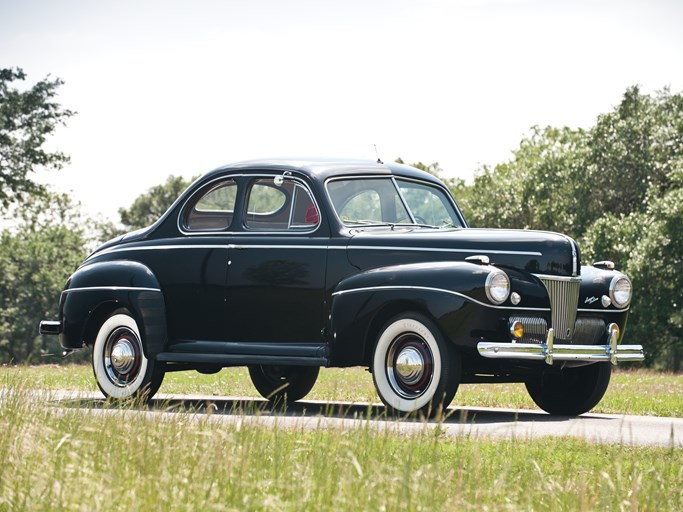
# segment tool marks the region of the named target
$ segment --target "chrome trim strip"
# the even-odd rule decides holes
[[[556,281],[567,282],[571,282],[582,281],[582,276],[559,276],[543,274],[538,274],[534,273],[533,275],[540,279],[551,280]]]
[[[289,245],[285,244],[281,245],[269,245],[265,244],[259,245],[251,244],[230,244],[229,249],[233,248],[248,249],[309,249],[322,250],[331,249],[337,247],[330,247],[322,245]]]
[[[402,204],[409,216],[411,220],[412,224],[417,224],[415,217],[406,200],[403,193],[397,183],[396,177],[392,175],[391,180],[394,186],[394,187],[398,194]],[[336,214],[336,209],[333,204],[333,208]]]
[[[633,361],[644,361],[644,354],[642,345],[619,345],[615,352],[610,345],[579,345],[555,344],[551,347],[547,344],[507,343],[495,342],[478,342],[477,348],[480,355],[487,358],[500,359],[517,359],[545,361],[549,355],[549,350],[552,350],[551,357],[553,361],[584,361],[588,362]]]
[[[518,311],[550,311],[550,308],[541,308],[519,307],[501,306],[493,305],[484,303],[459,292],[439,288],[418,286],[393,286],[380,286],[356,288],[348,290],[343,290],[332,293],[332,296],[339,296],[351,293],[365,292],[370,291],[393,290],[418,290],[442,293],[456,296],[477,304],[483,306],[495,309]]]
[[[238,245],[243,248],[270,248],[281,249],[285,248],[308,249],[350,249],[371,250],[375,249],[384,250],[421,251],[422,252],[445,252],[474,253],[487,252],[493,254],[512,254],[542,256],[542,253],[515,251],[497,251],[495,250],[483,251],[479,249],[458,249],[436,248],[405,247],[395,246],[365,246],[329,245],[296,245],[242,244],[190,244],[156,245],[128,246],[108,248],[94,255],[116,252],[136,250],[146,250],[159,249],[163,250],[172,249],[210,249],[214,248],[225,249]],[[275,235],[275,233],[262,233],[266,236],[270,236]],[[240,236],[245,233],[239,233]]]
[[[65,289],[63,293],[79,292],[86,291],[100,290],[121,291],[140,291],[161,292],[161,289],[157,288],[143,287],[112,286],[111,286],[94,286],[90,287],[84,287]]]
[[[517,255],[542,256],[541,252],[514,251],[492,250],[476,248],[468,249],[446,248],[413,247],[397,246],[356,246],[350,245],[348,249],[357,249],[370,250],[375,249],[399,251],[441,252],[471,253],[475,255],[480,254],[506,254]]]
[[[631,308],[629,307],[619,310],[609,309],[611,310],[603,309],[580,309],[582,308],[577,309],[577,312],[584,313],[593,313],[597,314],[610,313],[623,313],[629,310]]]
[[[567,236],[567,238],[569,241],[572,248],[572,254],[573,270],[572,275],[577,277],[578,273],[578,250],[577,243],[571,238]]]
[[[213,244],[196,245],[192,244],[184,245],[183,244],[173,245],[156,245],[134,246],[117,247],[103,251],[103,252],[119,252],[143,250],[158,250],[181,249],[229,249],[229,244],[219,244],[211,245]]]
[[[291,245],[283,244],[279,245],[259,244],[238,244],[189,244],[159,245],[132,246],[114,247],[95,254],[95,256],[115,252],[121,252],[143,250],[159,250],[182,249],[234,249],[238,248],[243,249],[301,249],[330,250],[347,249],[346,245],[338,246],[316,245]]]

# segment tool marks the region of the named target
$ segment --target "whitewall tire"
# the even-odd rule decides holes
[[[93,347],[92,358],[93,371],[98,385],[103,394],[107,397],[118,399],[132,398],[144,395],[149,398],[155,394],[163,379],[163,370],[145,357],[138,326],[134,319],[130,315],[123,313],[117,313],[105,320],[99,330]]]
[[[452,400],[459,384],[461,369],[460,359],[454,347],[447,344],[436,326],[426,316],[416,313],[406,313],[389,321],[380,334],[375,347],[371,368],[376,389],[380,398],[390,412],[404,414],[419,412],[429,416],[436,414],[440,409],[445,410]]]

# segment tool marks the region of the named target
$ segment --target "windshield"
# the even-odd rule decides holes
[[[333,180],[327,183],[328,192],[337,215],[344,225],[351,226],[374,225],[415,225],[441,228],[462,227],[461,221],[446,193],[438,188],[425,183],[388,177],[384,178],[353,178]]]

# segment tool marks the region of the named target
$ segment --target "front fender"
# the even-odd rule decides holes
[[[494,267],[478,265],[465,262],[433,263],[401,265],[370,270],[350,277],[339,283],[332,295],[330,327],[331,334],[330,351],[330,363],[335,366],[367,365],[375,340],[385,323],[394,316],[407,311],[418,311],[433,319],[450,342],[460,345],[469,345],[473,343],[472,325],[487,325],[492,310],[487,307],[484,286],[488,275]]]
[[[159,283],[153,272],[142,263],[130,261],[106,261],[87,264],[79,268],[69,279],[60,299],[60,315],[62,326],[60,342],[64,348],[72,349],[93,344],[101,323],[117,309],[125,308],[132,314],[139,326],[145,354],[149,359],[163,350],[167,338],[165,305],[162,291]]]

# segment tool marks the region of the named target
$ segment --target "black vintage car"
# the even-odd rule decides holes
[[[166,372],[185,370],[213,373],[230,366],[247,365],[255,387],[266,399],[296,401],[312,389],[321,367],[366,366],[372,374],[379,396],[390,412],[432,414],[450,404],[461,382],[523,382],[537,405],[552,414],[578,415],[592,409],[606,392],[613,364],[644,359],[640,345],[618,345],[625,328],[631,295],[631,282],[607,260],[583,267],[575,240],[553,232],[470,229],[447,189],[436,177],[408,166],[365,161],[267,160],[233,164],[214,170],[194,182],[153,226],[104,243],[73,273],[60,297],[59,320],[41,322],[41,334],[58,334],[66,352],[90,346],[95,379],[106,397],[154,396]]]

